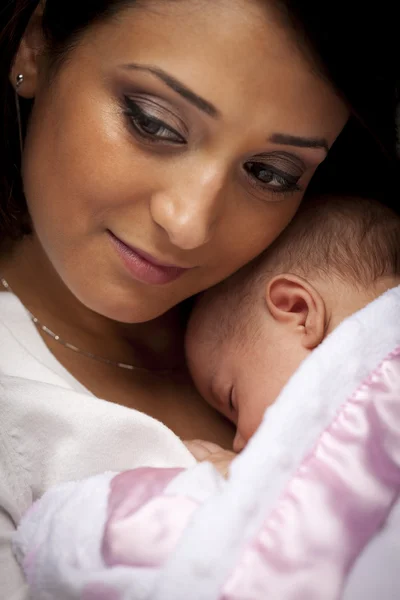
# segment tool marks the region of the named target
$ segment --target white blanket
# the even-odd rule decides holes
[[[65,484],[47,493],[23,520],[15,540],[15,550],[27,576],[33,599],[140,600],[336,600],[394,600],[400,598],[400,288],[391,290],[340,325],[301,366],[264,417],[264,421],[244,452],[233,463],[229,480],[225,482],[206,462],[185,471],[162,469],[138,469],[117,475],[109,473],[80,482]]]

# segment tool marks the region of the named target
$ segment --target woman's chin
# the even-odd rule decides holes
[[[153,295],[148,294],[144,295],[132,293],[128,294],[123,292],[119,293],[115,291],[93,293],[93,289],[88,295],[88,290],[84,290],[82,294],[79,293],[75,294],[78,301],[85,307],[94,313],[110,320],[125,324],[137,324],[151,321],[160,317],[172,309],[183,300],[170,299],[162,298],[160,293],[155,290]]]

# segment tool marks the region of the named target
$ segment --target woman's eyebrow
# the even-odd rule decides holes
[[[136,70],[148,72],[155,76],[165,83],[165,84],[203,112],[214,118],[220,118],[220,113],[216,107],[208,101],[201,97],[175,78],[163,70],[157,67],[149,65],[142,65],[134,63],[122,64],[122,68],[129,70]]]
[[[271,142],[284,145],[288,145],[303,148],[324,149],[327,154],[329,151],[329,145],[327,140],[323,138],[308,138],[299,136],[295,136],[281,133],[274,133],[269,139]]]
[[[144,65],[135,63],[122,64],[122,68],[129,70],[145,71],[157,77],[171,89],[180,95],[203,112],[214,118],[220,118],[220,111],[211,103],[194,92],[181,82],[161,68],[150,65]],[[329,150],[329,145],[326,139],[322,138],[308,138],[281,133],[274,133],[269,139],[269,141],[279,144],[305,148],[324,149],[327,154]]]

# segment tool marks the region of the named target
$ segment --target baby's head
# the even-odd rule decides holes
[[[189,367],[197,387],[205,399],[236,424],[235,451],[241,450],[260,424],[266,408],[273,403],[286,383],[301,363],[341,321],[366,305],[386,290],[400,284],[400,218],[389,209],[374,201],[365,199],[325,197],[306,201],[292,223],[270,248],[250,265],[203,295],[193,311],[187,331],[186,348]]]

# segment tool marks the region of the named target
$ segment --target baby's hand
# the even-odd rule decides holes
[[[201,440],[193,440],[185,442],[185,444],[197,461],[201,462],[206,461],[211,463],[219,472],[223,477],[227,478],[229,474],[229,468],[232,461],[237,455],[233,452],[225,450],[221,447],[214,443]]]

